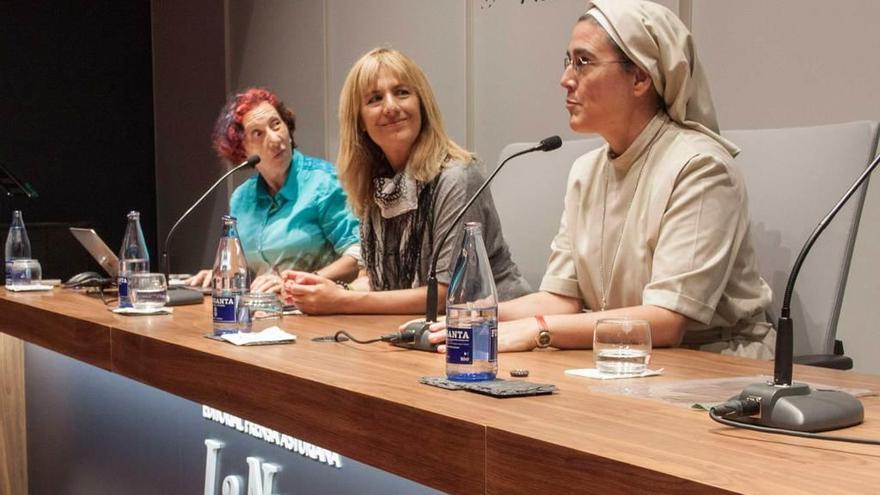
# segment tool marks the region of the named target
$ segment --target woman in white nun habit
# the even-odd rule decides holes
[[[577,159],[569,175],[563,213],[540,291],[500,305],[499,350],[526,351],[538,347],[591,348],[595,323],[601,318],[624,317],[650,321],[654,347],[680,346],[767,359],[772,357],[776,333],[764,318],[772,292],[758,272],[751,238],[744,180],[732,163],[738,147],[720,136],[707,80],[697,59],[693,37],[679,19],[665,7],[647,1],[595,0],[575,25],[568,45],[561,79],[571,129],[581,133],[596,133],[606,140],[606,145]],[[440,343],[445,337],[440,324],[431,338]]]

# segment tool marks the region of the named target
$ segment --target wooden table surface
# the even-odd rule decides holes
[[[285,316],[282,328],[299,337],[295,345],[238,347],[202,337],[211,330],[211,303],[175,308],[174,315],[130,317],[113,314],[98,299],[59,289],[44,293],[10,293],[0,289],[0,331],[177,395],[233,413],[371,465],[450,493],[880,493],[880,447],[772,435],[725,427],[711,421],[706,414],[659,401],[626,396],[626,387],[645,380],[616,380],[622,394],[599,393],[590,389],[609,383],[564,375],[566,369],[592,366],[591,351],[556,351],[501,354],[499,377],[507,377],[510,368],[530,369],[529,381],[555,384],[559,390],[551,396],[499,399],[461,391],[449,391],[418,384],[419,376],[445,374],[442,355],[398,349],[380,343],[364,346],[351,343],[314,342],[310,339],[345,329],[364,338],[390,332],[409,316]],[[660,381],[772,374],[772,363],[680,349],[657,349],[652,356],[652,368],[665,368],[664,375],[646,380]],[[801,366],[795,368],[795,380],[880,390],[880,377]],[[865,397],[866,422],[836,434],[880,439],[880,397]]]

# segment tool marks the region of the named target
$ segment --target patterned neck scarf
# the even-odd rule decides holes
[[[410,177],[404,171],[389,177],[374,177],[374,196],[375,206],[368,210],[361,225],[362,255],[373,290],[393,290],[413,288],[422,282],[418,272],[420,266],[423,239],[427,234],[429,252],[433,251],[433,195],[437,180],[427,183],[421,183]]]
[[[377,177],[373,178],[374,192],[374,201],[380,210],[382,217],[386,219],[395,217],[416,209],[418,205],[418,195],[422,186],[404,170],[391,177]]]

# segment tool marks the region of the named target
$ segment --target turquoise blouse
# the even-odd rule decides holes
[[[314,272],[339,258],[345,250],[359,242],[359,223],[347,207],[345,194],[338,182],[334,167],[331,163],[294,151],[286,181],[273,199],[262,176],[256,174],[248,179],[234,191],[230,199],[230,214],[238,219],[238,232],[253,276],[264,274],[275,268],[279,270],[290,269]]]

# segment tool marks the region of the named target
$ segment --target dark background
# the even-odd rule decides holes
[[[16,2],[1,0],[0,11],[0,163],[20,178],[30,182],[40,194],[36,199],[0,198],[0,240],[4,241],[12,209],[22,209],[32,246],[32,256],[41,260],[44,278],[66,278],[77,272],[99,268],[66,230],[68,225],[93,227],[115,252],[121,244],[128,210],[140,210],[142,225],[151,256],[151,268],[158,269],[156,229],[156,194],[151,37],[151,9],[149,0],[63,2],[59,1]]]

